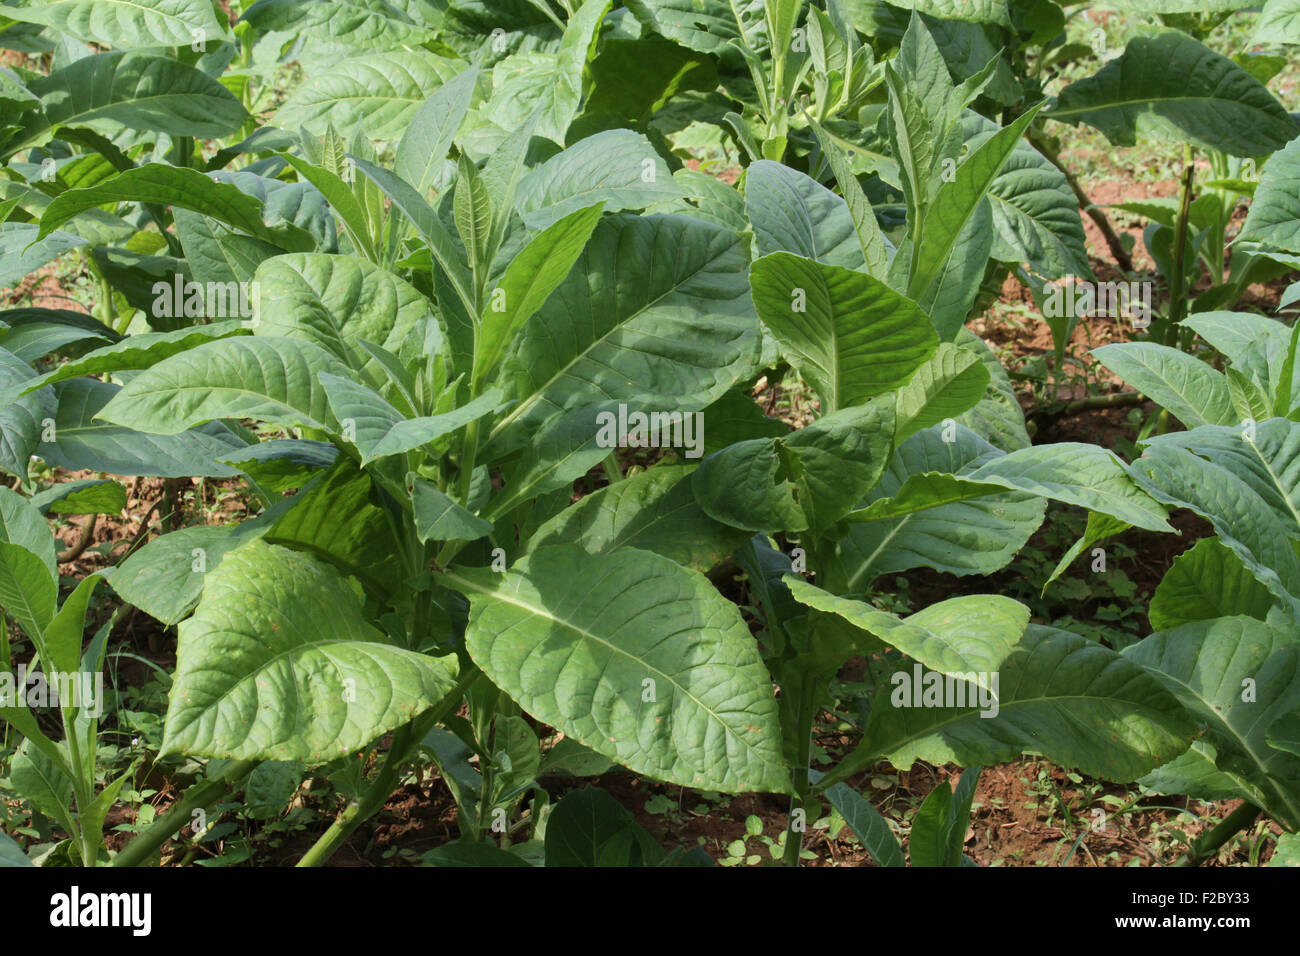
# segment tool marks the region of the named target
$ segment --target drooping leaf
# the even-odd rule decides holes
[[[383,635],[368,624],[355,594],[336,572],[309,556],[254,540],[227,555],[207,577],[198,610],[179,629],[177,670],[165,723],[164,752],[241,759],[295,760],[316,766],[355,751],[434,705],[455,683],[443,661],[385,643]]]
[[[577,210],[603,201],[606,213],[643,208],[657,202],[686,195],[645,136],[628,130],[610,130],[586,137],[527,172],[520,180],[515,195],[515,206],[530,229],[541,229]]]
[[[227,31],[217,22],[212,5],[204,0],[47,0],[43,3],[13,7],[5,13],[10,19],[41,24],[87,43],[97,43],[120,50],[134,48],[183,46],[223,37]]]
[[[965,767],[1013,760],[1025,751],[1040,753],[1057,764],[1078,768],[1083,773],[1121,782],[1130,781],[1184,752],[1195,730],[1183,707],[1154,677],[1110,649],[1079,636],[1033,624],[1000,667],[995,711],[974,706],[902,707],[882,698],[873,709],[860,747],[828,776],[827,783],[843,778],[883,758],[904,770],[919,758],[935,764],[953,762]]]
[[[469,595],[472,608],[465,641],[472,656],[489,677],[530,713],[598,752],[652,778],[725,791],[785,792],[789,786],[780,755],[780,736],[770,681],[755,645],[737,611],[702,576],[660,556],[627,547],[595,557],[574,544],[534,550],[506,574],[452,569],[445,579]]]
[[[1263,245],[1300,254],[1300,144],[1300,135],[1271,156],[1264,167],[1239,238],[1243,242],[1259,242]],[[1300,26],[1300,8],[1295,15]]]
[[[132,379],[99,413],[100,418],[117,424],[159,434],[176,434],[195,424],[219,418],[253,418],[275,424],[327,429],[333,424],[319,376],[323,373],[346,377],[350,370],[318,345],[298,339],[256,336],[229,338],[203,344],[158,363]]]
[[[747,533],[713,520],[701,508],[691,488],[692,465],[660,465],[589,494],[545,523],[530,539],[530,547],[573,542],[593,553],[605,553],[624,546],[654,552],[701,571],[711,569],[749,537]]]
[[[431,92],[461,71],[464,64],[423,51],[418,53],[401,50],[347,57],[311,76],[292,93],[275,114],[275,124],[291,129],[302,127],[320,133],[328,123],[341,130],[351,130],[360,125],[373,140],[399,140]]]
[[[1216,538],[1206,538],[1176,558],[1153,593],[1148,610],[1148,615],[1153,631],[1165,631],[1193,621],[1238,615],[1265,620],[1275,601],[1268,589],[1251,574],[1235,553]]]
[[[796,600],[817,610],[838,615],[855,627],[871,634],[935,671],[955,675],[974,674],[973,682],[987,687],[986,676],[997,670],[1024,633],[1029,621],[1029,609],[1013,599],[997,595],[974,595],[951,598],[929,606],[905,618],[875,608],[863,602],[835,596],[792,575],[786,575],[785,582]]]
[[[184,136],[219,138],[236,131],[248,117],[238,98],[213,78],[194,68],[171,58],[116,51],[89,55],[32,82],[30,90],[42,99],[43,111],[31,115],[16,141],[6,144],[7,151],[42,142],[60,127],[87,127],[110,135],[121,127]]]
[[[1290,636],[1254,619],[1238,616],[1191,622],[1173,630],[1157,633],[1126,649],[1125,658],[1144,667],[1164,683],[1205,729],[1205,741],[1216,749],[1215,764],[1221,771],[1241,776],[1266,795],[1269,810],[1293,827],[1300,819],[1300,756],[1273,748],[1266,741],[1268,730],[1277,718],[1300,709],[1300,645]]]
[[[119,386],[89,378],[76,378],[53,386],[58,403],[51,440],[39,443],[35,452],[50,465],[71,470],[86,469],[120,475],[145,475],[163,477],[231,477],[238,472],[218,461],[246,444],[221,422],[211,422],[192,429],[183,426],[165,431],[149,428],[138,429],[104,420],[104,411],[122,394]]]
[[[1128,383],[1167,409],[1188,427],[1203,425],[1227,425],[1240,420],[1233,408],[1225,377],[1205,363],[1177,349],[1149,342],[1124,342],[1099,347],[1091,353],[1104,365],[1119,375]]]
[[[1140,137],[1186,142],[1238,156],[1263,156],[1278,150],[1297,135],[1297,127],[1284,108],[1258,79],[1229,59],[1182,32],[1168,30],[1149,37],[1137,36],[1130,40],[1121,56],[1107,64],[1096,74],[1065,87],[1044,117],[1072,123],[1085,122],[1099,129],[1115,145],[1134,146]]]
[[[1206,425],[1188,432],[1172,433],[1149,440],[1141,458],[1130,467],[1133,474],[1156,499],[1173,506],[1190,508],[1210,521],[1223,544],[1233,551],[1251,573],[1295,613],[1300,613],[1300,558],[1293,543],[1300,535],[1297,483],[1300,478],[1300,425],[1283,419],[1272,419],[1256,426],[1239,429]]]
[[[105,203],[118,202],[144,202],[176,206],[207,215],[236,227],[255,237],[290,251],[311,250],[317,245],[310,233],[282,220],[269,226],[263,219],[263,203],[230,183],[220,183],[196,170],[157,163],[150,163],[121,173],[96,186],[64,192],[51,203],[42,216],[39,235],[43,237],[80,213]]]

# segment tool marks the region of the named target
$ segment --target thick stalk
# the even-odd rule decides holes
[[[258,762],[254,760],[233,762],[218,776],[190,788],[182,799],[173,805],[166,813],[128,843],[126,847],[112,859],[111,866],[122,867],[143,865],[152,853],[189,823],[194,810],[205,808],[218,800],[228,790],[230,786],[251,771]]]
[[[298,862],[298,867],[314,867],[323,865],[355,830],[363,822],[379,810],[395,788],[398,772],[410,751],[412,734],[410,724],[394,732],[392,744],[379,773],[359,799],[352,802],[339,814],[327,830]]]
[[[1176,222],[1172,256],[1168,325],[1165,331],[1165,345],[1176,347],[1180,324],[1186,312],[1185,273],[1185,250],[1194,173],[1193,155],[1191,145],[1185,145],[1185,167],[1181,185],[1179,211]]]
[[[1178,862],[1175,866],[1194,867],[1212,858],[1224,844],[1239,832],[1249,826],[1261,813],[1261,809],[1248,802],[1244,802],[1212,830],[1202,834],[1193,844],[1189,853]]]
[[[604,459],[602,463],[605,474],[610,484],[615,484],[623,480],[624,476],[615,453],[611,451],[611,453]]]
[[[89,832],[81,818],[86,812],[93,801],[93,772],[90,780],[86,781],[86,768],[82,761],[82,755],[74,717],[68,709],[62,709],[61,714],[65,736],[73,771],[72,781],[78,812],[77,826],[79,830],[80,853],[83,866],[92,867],[97,863],[97,841]]]
[[[785,836],[783,865],[797,867],[802,846],[802,839],[808,823],[806,816],[813,725],[816,712],[815,704],[817,687],[811,675],[805,675],[796,712],[796,728],[799,735],[795,766],[793,768],[793,778],[795,793],[792,797]],[[801,816],[802,830],[795,830],[796,822]]]
[[[457,494],[461,503],[467,508],[469,507],[470,493],[479,437],[479,421],[472,421],[466,428],[466,435],[461,458],[457,489]],[[438,569],[445,569],[467,542],[461,541],[445,541],[434,560]]]

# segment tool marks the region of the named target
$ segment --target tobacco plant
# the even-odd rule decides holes
[[[179,633],[160,757],[208,760],[206,775],[110,861],[143,864],[199,810],[253,775],[328,776],[346,803],[300,863],[323,864],[413,771],[432,765],[457,803],[461,842],[430,853],[427,863],[695,864],[699,854],[666,854],[600,791],[577,791],[552,808],[540,779],[558,769],[597,774],[612,764],[681,787],[790,796],[785,862],[797,863],[816,801],[825,796],[883,866],[904,859],[887,823],[843,781],[874,763],[948,762],[975,768],[925,801],[908,843],[913,865],[958,865],[979,766],[1033,752],[1108,780],[1161,780],[1168,791],[1244,795],[1293,830],[1294,708],[1285,684],[1291,555],[1242,501],[1285,514],[1296,340],[1280,323],[1205,312],[1184,320],[1232,361],[1224,376],[1173,348],[1151,354],[1205,387],[1190,391],[1149,370],[1150,343],[1110,346],[1098,356],[1194,429],[1151,441],[1136,464],[1080,442],[1033,446],[1006,372],[967,324],[994,278],[1090,276],[1075,187],[1042,132],[1046,122],[1090,122],[1118,143],[1152,131],[1258,159],[1294,138],[1295,125],[1253,74],[1172,27],[1135,40],[1121,57],[1045,102],[1026,48],[1055,49],[1064,19],[1057,5],[827,4],[646,1],[520,5],[236,2],[233,27],[208,2],[67,2],[1,7],[0,43],[49,57],[48,72],[0,69],[3,285],[75,248],[98,286],[94,315],[40,308],[0,311],[0,466],[33,493],[32,461],[120,476],[240,480],[254,505],[243,522],[175,529],[130,552],[105,574],[116,596]],[[1069,556],[1126,527],[1169,532],[1168,506],[1200,509],[1219,534],[1174,564],[1151,611],[1157,634],[1123,653],[1030,619],[1029,608],[995,593],[950,598],[901,616],[879,608],[885,576],[923,566],[966,576],[1002,569],[1042,523],[1048,498],[1090,511],[1089,532]],[[23,498],[4,490],[3,601],[42,668],[99,671],[111,625],[81,646],[91,575],[57,609],[57,561],[40,513],[116,513],[126,501],[123,485],[100,478]],[[69,835],[68,858],[104,863],[102,821],[127,773],[95,792],[95,721],[68,709],[56,742],[20,707],[3,714],[24,739],[10,779],[46,762],[28,797]],[[1185,679],[1191,646],[1222,655],[1228,630],[1266,657],[1255,678],[1270,701],[1266,745],[1241,756]],[[812,771],[812,734],[841,664],[861,654],[870,672],[861,741],[837,766]],[[1283,266],[1295,258],[1289,146],[1270,159],[1239,245]],[[750,396],[756,378],[790,370],[817,399],[816,413],[798,429],[765,416]],[[736,188],[682,165],[683,143],[726,129],[744,169]],[[1216,456],[1227,456],[1256,498],[1202,501]],[[1189,617],[1175,591],[1214,573],[1240,585]],[[900,675],[961,694],[919,707],[896,701]],[[1220,196],[1207,241],[1218,250],[1228,203]],[[543,758],[548,727],[565,737]]]

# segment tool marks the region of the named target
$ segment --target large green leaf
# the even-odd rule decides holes
[[[1207,311],[1186,316],[1183,323],[1224,355],[1239,372],[1257,379],[1273,393],[1281,378],[1293,330],[1282,321],[1253,313],[1221,311]],[[1292,368],[1292,394],[1300,397],[1300,369]]]
[[[496,64],[492,72],[494,91],[487,108],[495,124],[512,129],[537,114],[536,134],[562,144],[582,98],[584,69],[595,44],[602,20],[610,7],[610,0],[586,0],[570,16],[555,53],[519,53]]]
[[[1148,616],[1153,630],[1164,631],[1189,622],[1243,614],[1263,621],[1276,602],[1267,588],[1252,575],[1235,553],[1215,537],[1202,540],[1175,559],[1153,593],[1148,610]]]
[[[965,322],[976,283],[973,277],[985,269],[980,255],[974,254],[970,240],[975,236],[983,237],[987,230],[983,220],[992,220],[991,208],[986,200],[991,187],[1010,159],[1025,130],[1039,111],[1032,107],[1006,127],[994,133],[973,149],[965,160],[957,166],[951,178],[944,178],[926,212],[923,231],[908,240],[917,247],[911,254],[912,267],[907,274],[907,294],[930,312],[936,329],[943,341],[952,341]],[[900,268],[901,259],[895,258],[895,267]]]
[[[742,10],[747,18],[743,25],[746,34],[751,35],[758,27],[762,14],[762,4],[751,2],[730,4],[717,0],[630,0],[627,7],[643,25],[668,38],[700,52],[714,54],[724,53],[731,43],[741,38],[742,24],[738,19]]]
[[[871,634],[932,670],[956,676],[966,674],[971,682],[989,687],[988,676],[997,670],[1024,633],[1029,621],[1029,609],[1013,599],[997,595],[973,595],[951,598],[929,606],[905,619],[862,602],[833,595],[793,575],[786,575],[784,580],[796,600],[817,610],[838,615],[855,627]]]
[[[896,444],[900,444],[914,433],[959,415],[973,408],[985,394],[991,382],[990,374],[977,353],[951,343],[942,343],[936,351],[896,393]]]
[[[58,590],[56,564],[53,539],[40,512],[29,502],[9,489],[0,489],[0,607],[19,624],[30,637],[40,640],[54,615]]]
[[[1004,166],[989,186],[988,194],[996,233],[992,255],[1001,262],[1025,262],[1038,273],[1048,278],[1058,278],[1070,275],[1085,277],[1092,276],[1077,199],[1063,173],[1031,145],[1023,140],[1016,143]],[[964,146],[972,151],[997,132],[997,125],[973,112],[963,114]]]
[[[101,347],[63,363],[46,373],[33,379],[25,386],[28,392],[37,388],[88,375],[147,368],[173,355],[179,354],[206,342],[237,335],[249,334],[243,320],[230,320],[206,325],[185,327],[172,332],[158,333],[136,333],[119,342]]]
[[[1126,649],[1123,656],[1157,675],[1190,712],[1205,732],[1204,741],[1215,748],[1215,764],[1222,772],[1240,776],[1266,795],[1269,811],[1291,829],[1300,824],[1300,756],[1270,747],[1266,735],[1276,719],[1300,710],[1300,646],[1293,637],[1252,618],[1237,616],[1189,623],[1173,630],[1157,633]]]
[[[383,53],[371,53],[344,58],[311,76],[293,92],[275,114],[275,124],[290,129],[302,127],[320,133],[329,123],[338,129],[350,131],[359,125],[369,137],[379,140],[398,140],[431,92],[460,72],[464,64],[423,51],[418,53],[396,50]]]
[[[223,424],[215,421],[196,428],[136,429],[100,420],[108,405],[122,394],[118,386],[88,378],[78,378],[54,385],[58,403],[52,439],[39,444],[35,452],[50,465],[71,470],[88,469],[120,475],[143,475],[163,477],[230,477],[239,473],[218,461],[246,444]]]
[[[916,304],[871,276],[778,251],[754,262],[751,279],[755,304],[766,327],[774,334],[789,360],[821,396],[825,411],[846,407],[905,384],[938,347],[939,340],[925,313]]]
[[[1254,43],[1268,45],[1279,44],[1300,45],[1300,3],[1295,0],[1266,0],[1255,24]]]
[[[828,783],[845,777],[884,758],[903,770],[919,759],[935,764],[986,765],[1013,760],[1023,753],[1040,753],[1056,764],[1109,780],[1129,782],[1185,751],[1195,729],[1182,705],[1155,677],[1110,649],[1080,636],[1033,624],[998,669],[997,713],[974,706],[902,707],[882,699],[873,706],[861,746],[826,778]],[[966,699],[976,696],[972,687]]]
[[[776,702],[758,648],[734,605],[719,596],[705,577],[656,554],[628,548],[593,556],[574,544],[537,549],[502,576],[485,570],[451,569],[444,580],[467,593],[472,604],[465,642],[473,658],[494,682],[534,716],[636,772],[683,785],[725,791],[788,792],[789,784],[782,761]]]
[[[86,244],[86,240],[69,232],[59,230],[47,234],[38,239],[38,226],[33,223],[6,222],[0,225],[0,287],[16,286],[28,275],[40,267],[73,249]]]
[[[493,497],[485,516],[494,519],[536,496],[568,486],[608,456],[611,450],[598,440],[600,416],[605,413],[617,416],[617,410],[611,402],[592,406],[584,406],[554,415],[534,431],[520,452],[503,469],[505,491]],[[484,453],[485,460],[496,460],[495,455]]]
[[[1258,242],[1268,246],[1294,253],[1300,253],[1300,136],[1271,156],[1264,168],[1239,237],[1242,242]]]
[[[635,39],[612,36],[603,37],[597,54],[588,66],[590,86],[581,115],[570,131],[571,140],[579,139],[575,133],[605,128],[644,128],[656,112],[679,94],[689,90],[708,92],[718,88],[718,73],[713,59],[659,36],[644,35]]]
[[[1013,26],[1011,6],[1006,0],[974,0],[970,3],[963,0],[899,0],[894,5],[906,10],[911,10],[943,20],[951,20],[995,24],[1005,27]],[[851,2],[846,4],[851,12],[854,8],[855,4]]]
[[[455,683],[443,661],[390,645],[367,621],[356,594],[336,572],[310,557],[256,540],[228,554],[208,575],[197,611],[179,629],[177,668],[166,719],[163,752],[215,757],[296,760],[317,766],[356,751],[434,705]]]
[[[318,376],[323,372],[347,378],[350,370],[321,347],[299,339],[253,336],[217,340],[171,357],[135,376],[98,414],[107,421],[158,434],[176,434],[198,423],[223,418],[252,418],[274,424],[329,429],[333,423]]]
[[[55,546],[54,539],[42,514],[31,500],[7,488],[0,488],[0,541],[26,549],[35,555],[54,578],[57,574]]]
[[[480,324],[478,349],[474,359],[474,381],[486,381],[495,370],[510,343],[570,272],[594,230],[603,210],[603,203],[598,203],[577,210],[549,225],[532,239],[509,263],[492,293]]]
[[[57,407],[56,398],[52,391],[43,389],[17,397],[31,385],[36,384],[36,375],[29,365],[0,347],[0,387],[10,399],[0,407],[0,469],[26,480],[31,457],[35,452],[47,422],[54,419]]]
[[[515,195],[515,205],[529,229],[540,229],[579,209],[604,201],[606,212],[639,209],[664,200],[683,197],[685,193],[644,135],[627,130],[609,130],[583,139],[530,170],[520,179]]]
[[[744,530],[772,532],[809,530],[819,536],[839,521],[880,478],[892,443],[892,402],[882,400],[827,415],[801,430],[779,438],[755,439],[739,442],[705,458],[693,476],[693,490],[703,510],[714,519]]]
[[[223,37],[227,32],[215,17],[212,4],[206,0],[46,0],[42,3],[11,7],[4,12],[10,19],[45,25],[84,42],[100,44],[118,49],[182,46]]]
[[[395,173],[413,186],[418,194],[425,196],[442,171],[445,159],[464,119],[481,73],[476,66],[461,72],[438,88],[417,110],[398,144],[395,155]]]
[[[864,269],[865,261],[853,219],[846,201],[806,175],[776,162],[764,160],[751,164],[745,172],[745,206],[754,232],[758,255],[763,256],[777,252],[788,252],[829,265],[858,270]]]
[[[1142,456],[1131,465],[1131,471],[1157,499],[1173,506],[1190,508],[1210,521],[1223,544],[1233,551],[1251,573],[1296,614],[1300,614],[1300,562],[1295,543],[1300,537],[1300,424],[1273,418],[1248,430],[1206,425],[1188,432],[1172,433],[1149,440]]]
[[[380,593],[390,592],[400,574],[390,519],[376,502],[377,492],[370,476],[349,457],[341,455],[324,475],[294,496],[294,505],[275,520],[264,536],[266,541],[313,554],[361,580]]]
[[[898,491],[849,516],[850,520],[876,521],[890,519],[950,503],[1001,493],[1004,489],[1023,492],[1083,507],[1150,531],[1172,531],[1163,508],[1127,476],[1124,464],[1105,448],[1080,443],[1062,443],[1036,446],[993,458],[961,475],[925,473],[911,475]]]
[[[1006,565],[1041,524],[1046,505],[1042,498],[1021,492],[1011,492],[955,502],[883,520],[854,524],[839,542],[834,560],[848,584],[848,593],[863,593],[878,575],[923,566],[958,575],[991,573]],[[911,476],[934,472],[960,475],[1000,455],[1000,451],[971,431],[956,425],[951,432],[952,441],[945,441],[945,425],[919,431],[898,447],[879,483],[861,503],[866,506],[898,494]]]
[[[30,867],[35,866],[16,842],[6,835],[0,833],[0,867],[8,867],[15,868]]]
[[[979,357],[990,378],[989,386],[985,394],[974,407],[956,417],[957,422],[965,426],[993,445],[1005,451],[1014,451],[1032,445],[1027,430],[1024,412],[1020,405],[1015,388],[995,352],[981,339],[964,328],[955,339],[956,344],[972,351]]]
[[[282,32],[297,34],[301,40],[310,45],[337,45],[350,53],[357,50],[379,50],[420,45],[432,38],[433,31],[413,20],[402,8],[405,4],[376,0],[332,0],[327,5],[311,0],[259,0],[245,10],[240,20],[254,26],[259,33]]]
[[[357,344],[363,340],[379,346],[408,361],[420,354],[419,339],[414,333],[421,321],[435,319],[429,302],[418,290],[396,275],[372,263],[355,257],[311,253],[278,256],[259,265],[255,278],[259,288],[254,323],[258,335],[303,339],[320,346],[366,378],[382,373],[380,364]]]
[[[10,150],[36,144],[60,126],[87,126],[111,136],[122,126],[138,130],[207,138],[225,137],[239,128],[248,116],[238,98],[207,74],[170,58],[134,53],[110,52],[87,56],[32,82],[30,90],[42,99],[43,112],[33,114],[15,142],[5,146]]]
[[[1180,350],[1150,342],[1126,342],[1100,346],[1091,353],[1105,366],[1120,376],[1129,384],[1167,409],[1189,428],[1204,425],[1226,425],[1241,420],[1233,407],[1225,377],[1205,363]]]
[[[207,525],[182,528],[156,538],[133,553],[116,569],[110,579],[110,585],[125,602],[142,610],[166,626],[175,625],[187,616],[199,601],[208,573],[219,565],[227,553],[266,533],[274,514],[265,513],[256,518],[225,526]],[[280,511],[290,503],[287,499]]]
[[[862,252],[866,270],[875,277],[883,279],[887,275],[890,258],[896,250],[882,232],[873,208],[858,181],[850,160],[844,149],[814,120],[809,120],[847,206]]]
[[[174,206],[200,213],[230,224],[254,237],[290,251],[303,251],[316,248],[317,242],[307,231],[275,217],[270,225],[264,219],[263,203],[230,182],[219,182],[196,170],[157,163],[150,163],[121,173],[93,187],[69,190],[59,195],[47,208],[41,218],[40,235],[45,236],[80,213],[106,203],[125,202],[140,202]]]
[[[659,400],[670,411],[705,407],[752,371],[758,356],[758,330],[746,292],[744,243],[734,232],[682,216],[606,217],[600,222],[572,271],[524,326],[505,357],[501,381],[509,396],[519,403],[497,426],[499,430],[515,422],[528,427],[560,411],[605,400]]]
[[[576,543],[595,554],[626,546],[660,554],[679,563],[705,572],[717,564],[749,537],[748,533],[709,518],[696,499],[689,479],[694,466],[660,465],[589,494],[542,525],[530,540],[530,548],[548,544]]]
[[[1105,65],[1097,74],[1074,83],[1062,90],[1054,107],[1043,116],[1075,124],[1082,121],[1097,128],[1115,145],[1133,146],[1141,136],[1184,142],[1238,156],[1263,156],[1280,149],[1297,135],[1297,125],[1263,84],[1238,64],[1185,34],[1170,29],[1150,37],[1137,36],[1130,40],[1121,56]]]
[[[586,787],[566,794],[553,809],[547,821],[544,864],[548,867],[625,867],[658,865],[666,855],[648,832],[637,823],[634,816],[607,792],[595,787]]]

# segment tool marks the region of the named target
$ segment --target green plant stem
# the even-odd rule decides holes
[[[1175,866],[1194,867],[1210,859],[1236,834],[1250,825],[1262,813],[1261,809],[1247,802],[1243,802],[1239,807],[1213,829],[1196,839],[1187,855],[1178,862]]]
[[[803,823],[805,831],[807,826],[806,814],[813,725],[816,712],[815,702],[817,686],[808,674],[801,688],[796,717],[796,727],[799,734],[796,761],[793,771],[795,793],[792,797],[785,837],[782,865],[797,867],[802,846],[803,832],[794,830],[798,810],[805,810]]]
[[[624,477],[615,453],[611,452],[603,461],[603,469],[610,484],[614,484],[620,482]]]
[[[1179,210],[1175,226],[1170,283],[1170,301],[1168,323],[1165,332],[1165,346],[1176,347],[1180,324],[1186,312],[1185,273],[1185,250],[1194,173],[1194,157],[1190,143],[1184,148],[1185,167],[1181,184]]]
[[[82,865],[88,867],[96,866],[98,853],[98,840],[91,835],[82,818],[93,801],[93,770],[89,782],[86,779],[86,770],[83,760],[74,715],[66,708],[61,711],[65,737],[73,770],[72,781],[78,813],[77,823]],[[43,667],[46,661],[42,660]]]
[[[215,802],[237,781],[250,772],[258,764],[256,760],[232,761],[221,774],[189,789],[181,800],[174,804],[166,813],[128,843],[126,847],[111,860],[113,867],[142,866],[152,853],[189,823],[194,810],[205,808]]]
[[[398,777],[408,757],[425,736],[450,710],[458,705],[465,692],[483,673],[476,667],[463,675],[454,687],[435,706],[408,724],[394,732],[392,743],[378,774],[359,799],[352,802],[342,811],[327,830],[298,862],[298,867],[317,867],[323,865],[363,822],[380,810],[395,788]]]

